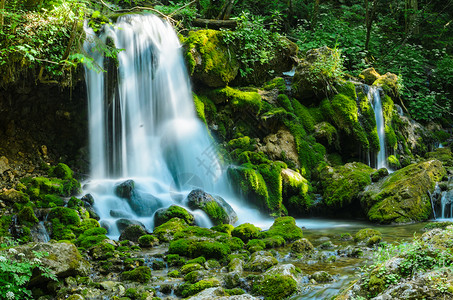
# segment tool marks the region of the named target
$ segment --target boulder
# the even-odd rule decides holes
[[[273,266],[278,264],[278,260],[269,252],[265,251],[259,251],[252,254],[249,260],[244,266],[244,270],[252,271],[257,272],[263,272]]]
[[[297,149],[294,137],[289,130],[285,129],[279,129],[276,134],[271,134],[267,136],[263,139],[262,144],[258,147],[258,151],[260,151],[264,153],[272,160],[288,161],[293,163],[295,168],[299,168],[300,166]]]
[[[297,240],[292,244],[291,248],[291,252],[297,254],[311,252],[314,250],[314,247],[308,239],[304,238]]]
[[[115,186],[115,193],[117,196],[126,200],[134,212],[139,216],[149,216],[153,214],[155,210],[162,206],[160,199],[150,194],[142,194],[138,193],[135,186],[135,182],[132,180],[128,180]]]
[[[175,217],[177,217],[183,220],[188,224],[191,225],[195,225],[195,217],[184,208],[180,206],[176,205],[172,205],[170,206],[171,207],[158,209],[155,213],[154,218],[154,226],[157,227]]]
[[[214,299],[219,300],[258,300],[259,298],[254,297],[248,294],[236,295],[231,296],[227,296],[226,292],[220,287],[213,287],[204,290],[197,294],[187,299],[190,300],[210,300]]]
[[[238,219],[236,214],[232,207],[228,204],[225,200],[218,196],[213,196],[205,192],[200,189],[198,189],[191,191],[187,198],[188,200],[188,205],[190,209],[200,209],[204,211],[215,225],[226,224],[234,224]]]
[[[371,85],[381,76],[373,67],[363,70],[359,76],[359,78],[363,79],[366,84]]]
[[[122,231],[120,236],[119,239],[120,241],[127,240],[132,241],[136,243],[138,243],[140,237],[147,234],[146,230],[142,226],[138,225],[129,225],[127,228]]]
[[[196,31],[190,31],[187,37],[183,41],[189,71],[195,81],[200,82],[205,85],[211,87],[224,87],[234,80],[238,74],[240,64],[236,58],[236,54],[229,51],[234,51],[234,47],[229,47],[222,41],[222,32],[214,30],[200,30]]]
[[[91,272],[91,265],[84,259],[83,259],[77,248],[74,244],[62,242],[57,243],[32,243],[21,246],[15,247],[18,253],[24,253],[25,257],[31,260],[35,259],[34,252],[46,252],[50,254],[39,259],[41,261],[41,265],[47,268],[59,278],[63,278],[71,276],[88,276]],[[30,286],[40,285],[50,280],[36,273],[30,280]]]
[[[392,97],[397,97],[399,94],[399,90],[400,88],[398,80],[398,76],[392,73],[389,72],[381,76],[374,81],[373,85],[376,85],[382,87],[386,94],[391,96]]]
[[[323,188],[323,192],[324,202],[327,207],[337,209],[345,207],[352,204],[356,200],[359,198],[359,194],[363,191],[365,187],[371,183],[371,179],[370,174],[374,171],[371,167],[359,162],[354,162],[335,168],[327,166],[322,170],[320,175]]]
[[[428,220],[432,212],[431,201],[428,193],[434,190],[436,182],[443,178],[446,173],[446,171],[441,162],[437,160],[431,160],[415,164],[410,165],[393,173],[385,179],[375,184],[369,185],[362,194],[361,200],[361,204],[370,221],[387,224],[392,223],[401,223]]]
[[[0,175],[4,173],[6,171],[10,169],[9,163],[7,158],[5,156],[1,156],[0,159]]]

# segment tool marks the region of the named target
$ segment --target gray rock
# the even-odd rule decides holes
[[[222,198],[218,196],[214,197],[200,189],[198,189],[191,191],[187,198],[188,200],[188,205],[190,209],[200,209],[204,211],[209,217],[215,225],[226,224],[234,224],[238,218],[235,212],[229,204]]]

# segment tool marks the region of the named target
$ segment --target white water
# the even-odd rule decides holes
[[[385,143],[385,124],[383,115],[382,104],[380,94],[380,88],[374,86],[370,86],[367,95],[367,97],[371,102],[375,115],[377,130],[379,141],[380,149],[377,155],[376,169],[384,168],[388,168],[387,163],[387,159]]]
[[[89,104],[90,152],[91,166],[91,180],[84,191],[93,195],[96,208],[102,223],[109,231],[110,237],[116,237],[120,234],[115,222],[122,218],[139,221],[149,229],[153,228],[153,215],[156,209],[169,206],[173,204],[184,205],[183,201],[191,190],[200,188],[210,193],[220,195],[231,205],[238,215],[240,222],[250,222],[260,218],[255,210],[248,209],[234,197],[218,157],[215,145],[205,126],[196,116],[191,91],[190,81],[186,70],[177,36],[169,24],[152,15],[127,15],[120,18],[115,26],[105,26],[101,35],[97,38],[90,29],[86,29],[91,36],[104,42],[112,40],[117,48],[125,49],[118,54],[118,63],[117,83],[112,80],[114,74],[86,70],[86,76]],[[129,179],[135,180],[136,201],[128,201],[115,195],[115,186]],[[85,43],[85,48],[100,66],[106,64],[103,57],[97,50],[94,41]],[[211,227],[212,223],[203,212],[192,212],[196,217],[197,223],[202,226]]]

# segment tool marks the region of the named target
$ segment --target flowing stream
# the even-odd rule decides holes
[[[200,188],[207,192],[222,196],[238,214],[239,219],[251,221],[259,216],[237,201],[233,194],[218,156],[215,144],[206,127],[196,115],[192,97],[190,82],[184,62],[178,37],[170,25],[153,15],[126,15],[119,18],[115,26],[105,26],[98,37],[91,29],[85,28],[90,39],[84,46],[98,66],[105,68],[107,72],[85,69],[89,103],[89,114],[91,178],[84,191],[94,196],[96,210],[103,226],[107,228],[111,237],[119,236],[117,225],[125,220],[136,220],[152,230],[154,211],[175,204],[183,206],[187,195],[192,189]],[[99,45],[113,43],[121,51],[118,55],[118,68],[111,68],[111,62],[98,51]],[[129,179],[133,180],[134,193],[133,198],[128,200],[118,196],[115,190],[118,185]],[[213,225],[202,211],[194,213],[198,225],[209,227]]]

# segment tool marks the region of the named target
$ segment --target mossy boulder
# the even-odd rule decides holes
[[[204,211],[215,225],[226,224],[233,224],[238,220],[237,216],[235,212],[232,208],[224,199],[219,196],[213,196],[205,192],[200,189],[192,190],[187,197],[188,203],[189,208],[193,210],[196,209],[200,209]]]
[[[390,169],[395,170],[399,169],[401,165],[398,159],[395,155],[391,155],[387,157],[387,163]]]
[[[389,173],[388,169],[384,168],[382,168],[375,171],[372,173],[371,174],[371,178],[372,182],[377,182],[381,179],[389,175]]]
[[[254,252],[251,256],[248,262],[244,265],[244,269],[247,270],[257,272],[263,272],[273,266],[278,264],[278,260],[269,252],[265,251],[257,251],[259,252]]]
[[[152,235],[146,234],[147,235],[143,235],[138,238],[138,242],[140,246],[140,247],[149,248],[159,244],[159,239]]]
[[[277,300],[284,299],[288,297],[297,291],[297,284],[296,280],[289,275],[284,275],[278,274],[274,275],[270,274],[264,277],[263,280],[257,282],[253,284],[251,293],[264,296],[266,300]]]
[[[381,237],[382,235],[380,231],[370,228],[366,228],[358,231],[355,236],[354,239],[356,242],[360,242],[368,244],[368,242],[372,237],[374,242],[377,239],[373,237]]]
[[[374,81],[373,85],[379,86],[382,87],[386,94],[391,96],[392,97],[396,97],[399,95],[399,91],[400,87],[399,85],[398,76],[392,73],[388,72],[389,73],[384,74]]]
[[[89,262],[84,259],[74,244],[63,242],[59,242],[57,243],[31,243],[21,246],[15,247],[19,253],[24,253],[26,258],[32,261],[35,257],[35,252],[47,252],[49,255],[40,258],[41,264],[44,267],[49,268],[51,272],[59,278],[65,278],[71,276],[75,277],[78,276],[88,276],[91,272],[91,266]],[[28,286],[35,286],[45,284],[51,280],[42,276],[40,272],[35,272],[29,282]]]
[[[157,227],[165,223],[171,219],[175,217],[177,217],[183,220],[189,225],[195,225],[195,217],[184,208],[180,206],[176,205],[171,205],[170,207],[166,208],[159,209],[155,212],[154,219],[154,226]]]
[[[370,175],[375,171],[370,167],[362,163],[354,162],[335,168],[327,166],[321,171],[321,179],[323,190],[323,194],[324,202],[327,207],[335,209],[342,208],[352,204],[354,201],[358,200],[359,195],[367,185],[371,184],[371,179]]]
[[[121,275],[121,279],[124,280],[137,282],[142,283],[148,283],[151,278],[151,269],[147,266],[140,266],[132,270],[123,272]]]
[[[330,282],[334,280],[333,276],[328,273],[325,271],[318,271],[314,273],[308,278],[315,280],[318,283],[323,283]]]
[[[68,180],[73,178],[73,172],[67,165],[63,163],[59,163],[59,164],[49,170],[49,175],[50,177],[54,177],[65,180]]]
[[[222,32],[213,30],[200,30],[196,31],[190,31],[187,37],[183,39],[185,51],[185,56],[188,66],[190,74],[193,76],[194,80],[200,82],[209,87],[220,87],[225,86],[236,78],[240,65],[237,59],[233,48],[227,46],[223,41]]]
[[[371,67],[364,70],[360,73],[359,78],[363,80],[366,84],[371,85],[381,76],[375,69]]]
[[[248,113],[258,114],[263,106],[261,96],[257,92],[253,91],[243,91],[229,87],[226,87],[221,89],[217,89],[211,92],[211,98],[213,98],[217,104],[228,104],[232,109],[232,110],[237,112],[244,111]]]
[[[299,239],[303,237],[303,232],[301,228],[297,226],[294,218],[289,216],[284,217],[280,217],[276,219],[273,224],[269,229],[270,230],[265,231],[260,234],[260,238],[266,238],[279,236],[283,238],[286,242],[290,242]]]
[[[297,240],[291,245],[291,252],[297,254],[311,252],[314,250],[314,247],[308,239],[304,238]]]
[[[410,165],[393,173],[384,180],[367,187],[366,191],[362,193],[361,202],[362,206],[370,221],[387,224],[392,223],[401,223],[428,220],[432,211],[431,202],[427,191],[434,191],[435,183],[445,176],[446,171],[441,162],[437,160],[431,160],[415,164]]]
[[[430,152],[426,153],[425,157],[428,159],[436,159],[442,162],[445,167],[453,167],[453,155],[450,148],[446,147],[442,148],[439,148],[432,152]]]
[[[143,227],[139,225],[130,225],[122,231],[120,236],[119,239],[120,241],[127,240],[132,241],[136,243],[138,243],[140,237],[146,235],[147,233],[144,227]]]
[[[257,227],[250,223],[244,223],[234,228],[231,232],[232,236],[240,238],[243,242],[247,243],[249,240],[257,238],[261,229]]]
[[[184,286],[181,292],[181,296],[185,298],[196,294],[206,289],[220,286],[220,281],[216,278],[211,278],[207,279],[204,279],[194,284]]]
[[[14,189],[6,189],[0,192],[0,200],[4,201],[10,204],[14,204],[16,203],[20,204],[24,204],[30,201],[30,200],[29,196],[25,193],[21,191],[18,191]]]
[[[312,200],[308,192],[311,191],[311,186],[308,180],[304,178],[301,174],[291,169],[286,168],[281,170],[282,183],[282,187],[283,203],[286,209],[291,212],[292,215],[295,215],[307,213],[308,210],[312,204]]]
[[[319,123],[314,126],[314,136],[316,139],[318,143],[320,143],[326,147],[326,148],[334,150],[339,150],[340,148],[338,131],[337,130],[334,126],[329,123],[325,121]]]
[[[167,242],[171,241],[176,233],[181,231],[188,226],[186,222],[183,220],[177,217],[173,218],[167,222],[155,228],[154,227],[153,233],[159,240],[161,242]]]

